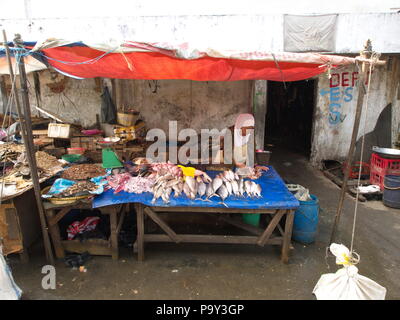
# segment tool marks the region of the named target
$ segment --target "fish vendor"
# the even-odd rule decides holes
[[[227,129],[222,130],[223,134],[225,135],[228,129],[233,133],[233,162],[237,168],[243,168],[248,166],[252,167],[254,164],[254,126],[255,124],[254,115],[247,113],[243,114],[239,114],[236,119],[235,124]],[[221,147],[223,148],[224,137],[222,135],[221,140]]]

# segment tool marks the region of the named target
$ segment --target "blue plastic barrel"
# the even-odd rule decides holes
[[[395,208],[400,208],[400,176],[388,175],[386,175],[384,179],[383,202],[386,206],[390,207]]]
[[[319,208],[318,198],[314,195],[310,195],[311,200],[307,201],[300,201],[300,207],[295,211],[293,229],[292,235],[292,239],[302,243],[308,244],[314,242],[317,232]]]

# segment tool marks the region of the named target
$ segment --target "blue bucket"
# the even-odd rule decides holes
[[[307,201],[299,201],[300,207],[295,211],[294,220],[293,226],[292,239],[301,243],[308,244],[314,242],[317,232],[318,219],[319,209],[318,198],[314,195],[310,195],[311,200]]]

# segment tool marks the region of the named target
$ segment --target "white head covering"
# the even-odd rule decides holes
[[[246,136],[242,136],[241,132],[241,128],[244,127],[250,127],[255,125],[255,121],[253,115],[248,113],[246,114],[241,114],[237,117],[234,128],[234,146],[241,146],[247,143],[250,137],[250,134],[246,134]]]

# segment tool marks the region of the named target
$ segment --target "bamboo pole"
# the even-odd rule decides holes
[[[28,93],[26,72],[23,57],[21,57],[18,64],[20,79],[20,89],[24,111],[22,111],[19,100],[16,86],[14,84],[14,91],[15,101],[21,127],[22,134],[29,165],[33,186],[40,219],[45,248],[45,252],[47,261],[54,265],[54,258],[49,237],[43,204],[41,198],[41,193],[34,148],[31,121],[31,116]],[[11,59],[5,31],[3,30],[4,45],[6,49],[6,52],[9,65],[11,79],[14,80],[14,73],[12,67]],[[19,35],[16,35],[14,42],[17,47],[22,47],[22,42]]]

